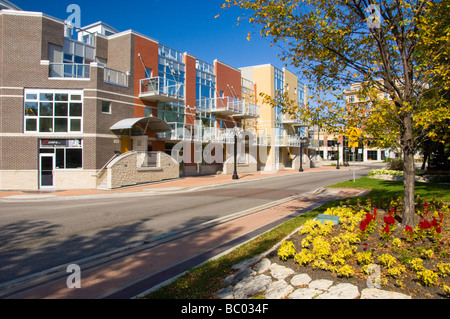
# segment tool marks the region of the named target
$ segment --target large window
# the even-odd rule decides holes
[[[24,98],[24,127],[25,133],[52,133],[56,134],[61,133],[81,133],[83,129],[82,125],[83,107],[83,91],[43,90],[25,89]]]
[[[214,74],[214,67],[211,65],[201,61],[197,60],[196,81],[196,94],[197,108],[204,111],[211,111],[214,107],[214,100],[216,92],[216,77]]]
[[[83,145],[82,140],[78,139],[74,140],[65,140],[59,139],[51,140],[45,139],[47,140],[40,140],[40,153],[55,154],[55,169],[79,169],[83,168]]]
[[[276,93],[278,91],[282,93],[284,92],[284,75],[282,70],[275,68],[274,69],[274,87]],[[281,122],[283,117],[283,115],[281,111],[281,106],[277,104],[275,107],[275,120],[279,122]]]
[[[159,118],[169,123],[174,123],[172,122],[180,123],[184,123],[185,117],[185,111],[184,104],[182,103],[158,103],[158,118]]]

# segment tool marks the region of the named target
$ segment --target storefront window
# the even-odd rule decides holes
[[[79,169],[83,168],[83,155],[82,140],[71,140],[57,139],[53,140],[43,139],[40,142],[40,153],[51,153],[55,154],[55,169]]]

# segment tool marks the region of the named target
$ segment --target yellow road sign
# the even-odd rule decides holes
[[[361,136],[361,131],[354,127],[353,127],[348,130],[347,135],[350,137],[355,137],[360,138]]]
[[[351,127],[347,132],[348,139],[353,142],[356,142],[361,136],[361,131],[354,127]]]
[[[348,142],[348,147],[352,148],[355,147],[355,148],[359,147],[359,142],[355,141],[357,142]]]

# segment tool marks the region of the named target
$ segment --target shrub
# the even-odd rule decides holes
[[[425,286],[430,286],[436,284],[436,283],[438,279],[438,274],[431,270],[424,269],[424,270],[417,272],[417,279],[422,282]]]
[[[283,260],[287,260],[289,258],[294,256],[296,251],[295,252],[295,247],[292,241],[284,241],[278,250],[278,254],[279,258]]]
[[[404,169],[404,163],[403,159],[399,158],[395,158],[397,159],[390,159],[387,164],[387,169],[390,170],[403,171]]]
[[[408,262],[410,268],[415,271],[419,271],[423,269],[424,269],[423,264],[423,260],[420,258],[415,258],[411,260],[410,259],[409,264]]]

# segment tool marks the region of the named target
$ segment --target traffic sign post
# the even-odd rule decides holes
[[[355,148],[352,148],[353,156],[353,182],[355,182]]]

